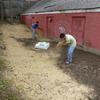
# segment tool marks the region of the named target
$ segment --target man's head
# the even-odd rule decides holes
[[[59,37],[62,39],[66,36],[65,35],[64,33],[61,33]]]
[[[36,21],[37,24],[39,24],[39,21]]]

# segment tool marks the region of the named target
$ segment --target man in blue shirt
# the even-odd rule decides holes
[[[32,39],[34,40],[36,33],[36,29],[40,28],[39,27],[39,21],[36,21],[36,23],[33,23],[32,26]]]

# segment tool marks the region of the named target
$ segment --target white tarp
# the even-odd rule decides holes
[[[50,47],[50,43],[48,42],[39,42],[35,44],[35,48],[41,49],[45,49],[46,50]]]

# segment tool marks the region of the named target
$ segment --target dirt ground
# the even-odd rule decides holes
[[[5,54],[8,61],[8,65],[9,69],[4,72],[5,79],[6,78],[11,81],[12,85],[12,89],[16,91],[16,89],[20,93],[19,100],[20,100],[20,98],[23,98],[23,100],[100,100],[100,56],[98,56],[85,52],[78,50],[75,51],[74,60],[73,64],[67,65],[65,63],[66,55],[65,50],[66,52],[65,48],[54,48],[56,44],[52,43],[51,42],[51,47],[47,50],[34,50],[34,45],[32,44],[31,33],[30,29],[28,29],[25,25],[21,24],[16,24],[12,25],[5,23],[7,24],[2,24],[0,27],[2,32],[4,36],[4,41],[6,46],[6,50]]]

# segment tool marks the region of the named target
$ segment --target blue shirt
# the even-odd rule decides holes
[[[37,29],[39,25],[36,23],[34,24],[32,24],[32,29]]]

